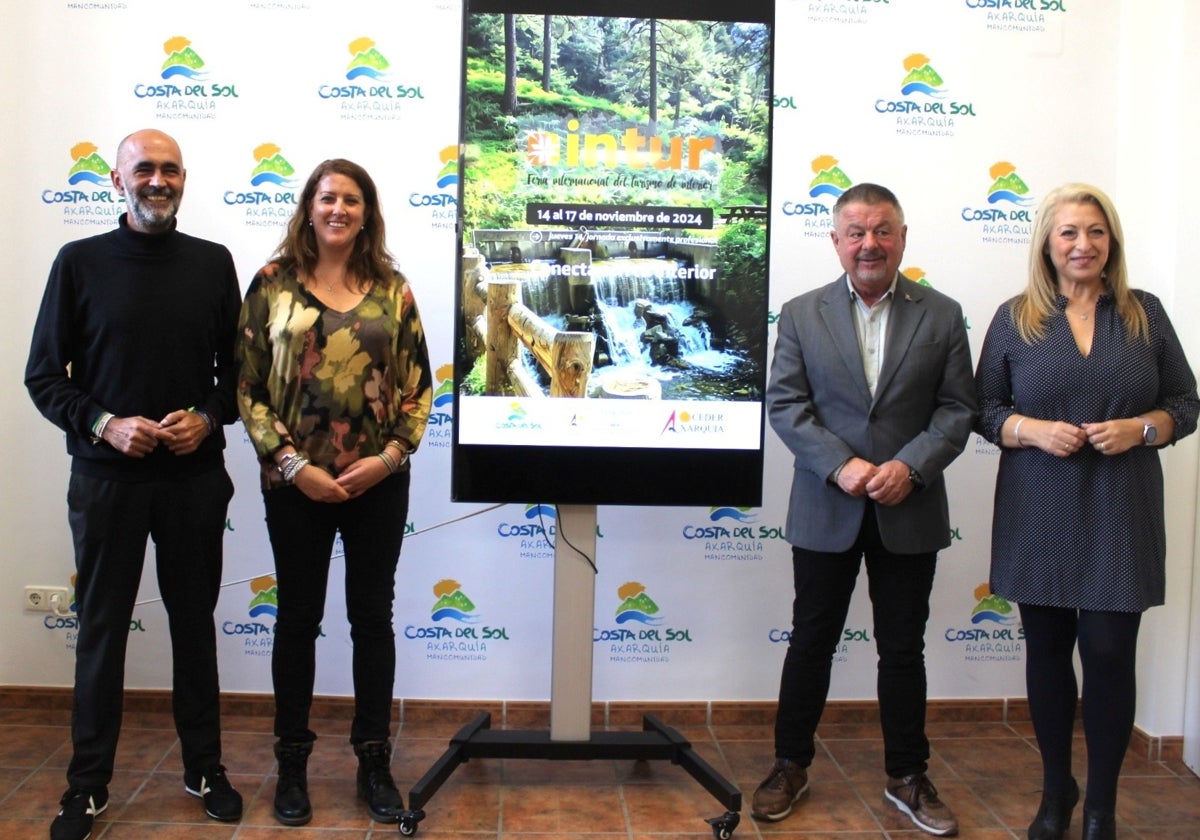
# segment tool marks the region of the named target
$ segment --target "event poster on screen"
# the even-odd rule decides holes
[[[770,106],[770,32],[767,23],[553,14],[467,12],[460,185],[463,263],[456,365],[456,424],[459,444],[752,450],[760,448],[766,364]]]

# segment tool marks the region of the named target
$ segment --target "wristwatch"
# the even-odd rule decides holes
[[[914,468],[910,468],[908,477],[915,490],[919,490],[924,489],[925,483],[919,472]]]
[[[1138,418],[1142,420],[1144,424],[1142,438],[1143,444],[1148,445],[1153,445],[1157,439],[1157,429],[1155,425],[1143,418]]]

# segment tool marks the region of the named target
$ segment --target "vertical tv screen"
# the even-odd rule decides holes
[[[767,329],[773,2],[766,0],[736,2],[465,0],[460,139],[452,496],[458,501],[751,506],[761,504]]]

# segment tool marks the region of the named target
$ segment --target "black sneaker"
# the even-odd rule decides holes
[[[50,830],[50,840],[86,840],[90,837],[95,818],[106,809],[108,802],[108,794],[105,788],[90,791],[73,788],[65,792],[60,801],[60,810],[52,823]]]
[[[241,795],[233,788],[226,775],[226,768],[222,765],[217,765],[206,772],[185,771],[184,777],[186,793],[202,798],[207,816],[217,820],[229,822],[240,820],[243,812],[243,801]]]

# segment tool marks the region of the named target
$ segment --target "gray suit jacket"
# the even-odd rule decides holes
[[[884,546],[893,553],[933,552],[950,544],[950,527],[943,471],[964,449],[977,413],[970,352],[961,308],[952,298],[900,276],[889,317],[883,365],[873,399],[865,378],[853,320],[852,302],[844,275],[835,282],[787,301],[782,310],[766,398],[770,424],[795,458],[785,535],[791,544],[814,551],[837,552],[849,549],[857,536],[868,499],[849,496],[828,479],[849,457],[858,456],[878,465],[896,458],[918,471],[926,485],[895,506],[874,505]]]

